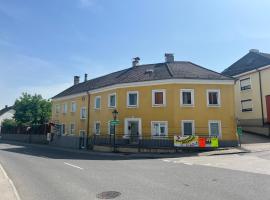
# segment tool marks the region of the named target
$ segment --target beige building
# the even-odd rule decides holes
[[[245,131],[261,134],[270,136],[270,69],[270,54],[260,52],[259,50],[253,49],[243,57],[230,66],[230,67],[223,71],[224,75],[232,76],[236,79],[235,90],[235,94],[236,116],[240,125],[242,126]]]

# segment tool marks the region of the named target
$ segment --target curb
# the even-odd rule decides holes
[[[0,163],[0,169],[4,175],[6,179],[7,179],[11,186],[14,194],[17,200],[21,200],[21,199],[15,186],[13,182],[8,176],[6,172]]]

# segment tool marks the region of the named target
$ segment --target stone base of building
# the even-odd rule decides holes
[[[261,135],[266,136],[270,136],[270,127],[268,126],[243,126],[242,129],[243,127],[243,131],[250,133],[258,134]]]

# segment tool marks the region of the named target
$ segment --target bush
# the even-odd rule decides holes
[[[13,119],[5,119],[4,121],[3,119],[2,126],[2,127],[9,128],[13,128],[17,126],[17,122]]]

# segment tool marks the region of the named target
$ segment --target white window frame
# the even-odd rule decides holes
[[[127,94],[127,107],[130,108],[138,108],[139,106],[139,92],[137,91],[128,91]],[[129,95],[132,94],[136,94],[137,96],[137,105],[130,105],[129,102]]]
[[[101,133],[101,122],[99,121],[95,121],[94,124],[94,134],[96,135],[100,135]],[[99,124],[99,133],[97,133],[96,124]]]
[[[221,94],[220,89],[207,89],[206,93],[207,103],[207,107],[220,107],[221,105]],[[210,92],[217,92],[218,94],[218,100],[217,98],[218,104],[214,104],[213,106],[213,104],[209,104],[209,96],[208,96]]]
[[[117,106],[117,98],[116,93],[110,93],[112,94],[108,94],[108,107],[111,108],[116,108]],[[111,96],[115,96],[115,106],[110,105],[111,101],[110,100]]]
[[[114,135],[112,134],[114,133],[110,134],[110,128],[111,124],[109,123],[112,121],[108,121],[108,133],[107,131],[108,135]],[[117,126],[115,126],[115,133],[117,133]]]
[[[58,104],[56,104],[55,107],[55,113],[58,114],[61,112],[61,106]]]
[[[181,89],[180,92],[180,105],[183,107],[193,107],[195,106],[194,101],[194,89]],[[191,94],[191,104],[184,104],[183,99],[183,93],[186,92],[190,92]]]
[[[213,123],[218,123],[219,125],[219,134],[218,138],[221,138],[222,137],[222,133],[221,120],[208,120],[208,128],[209,136],[211,136],[211,128],[210,124]]]
[[[87,119],[87,108],[85,107],[81,107],[80,112],[80,119]],[[82,113],[82,110],[85,109],[85,112],[86,116],[84,118],[82,115],[83,111]]]
[[[157,138],[168,137],[168,121],[151,121],[151,135],[153,138]],[[155,123],[162,124],[160,123],[165,124],[165,134],[164,136],[158,135],[154,135],[154,130],[155,132],[154,125],[155,124],[157,124]]]
[[[243,92],[248,91],[252,89],[251,78],[251,76],[246,77],[244,79],[244,77],[240,79],[239,78],[239,83],[240,91]],[[250,88],[248,89],[242,90],[241,84],[241,80],[242,81],[248,79],[249,79],[250,83]]]
[[[74,101],[72,101],[71,104],[71,112],[74,113],[77,111],[77,103]],[[72,106],[75,105],[74,107]],[[74,108],[76,109],[73,109]]]
[[[241,100],[240,103],[241,107],[240,105],[240,111],[243,113],[248,112],[248,113],[253,111],[254,110],[253,106],[254,108],[253,104],[253,100],[251,99],[244,99],[246,100]],[[246,101],[251,101],[251,110],[243,110],[243,102],[248,102]]]
[[[75,135],[76,127],[75,123],[73,122],[74,123],[70,123],[69,132],[70,135]],[[74,129],[71,128],[71,125],[74,125]],[[72,131],[72,130],[74,130],[73,134]]]
[[[184,123],[192,123],[192,135],[191,136],[194,136],[195,134],[195,121],[193,120],[182,120],[181,123],[181,135],[184,136],[189,136],[191,135],[185,135],[184,132]]]
[[[123,138],[128,138],[130,137],[128,127],[128,122],[130,121],[134,121],[138,122],[139,136],[140,138],[142,135],[142,122],[141,118],[125,118],[124,124],[125,124],[124,134]]]
[[[166,89],[159,89],[155,90],[152,90],[152,107],[165,107],[166,105]],[[155,104],[155,93],[157,93],[158,92],[162,92],[163,94],[163,104]]]
[[[62,106],[62,113],[65,114],[66,114],[68,110],[68,106],[67,103],[63,103]]]
[[[101,108],[101,96],[96,96],[95,99],[94,103],[94,107],[96,110],[100,110]],[[97,99],[100,99],[100,107],[98,109],[96,106],[97,104],[96,103]]]

